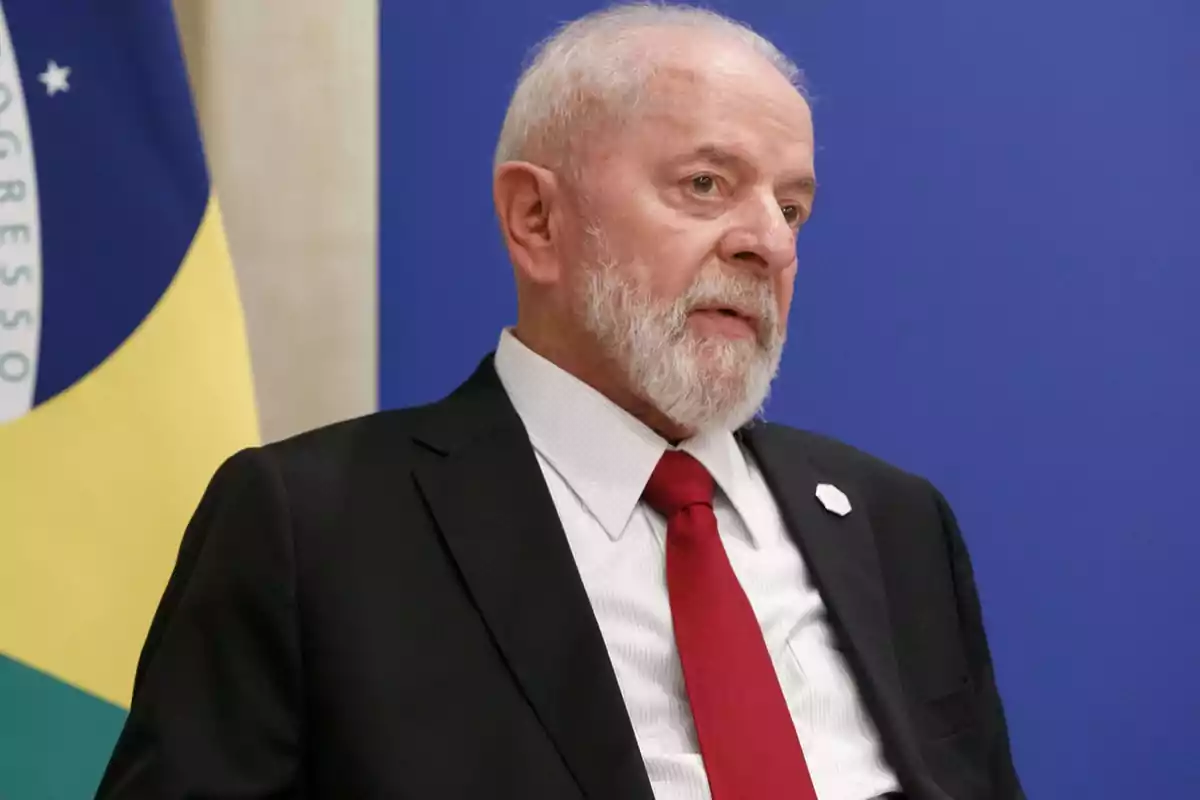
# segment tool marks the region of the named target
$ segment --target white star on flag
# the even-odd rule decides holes
[[[46,86],[47,94],[53,96],[61,91],[65,92],[69,90],[68,78],[71,72],[71,68],[58,65],[55,61],[50,60],[45,71],[38,76],[38,80]]]

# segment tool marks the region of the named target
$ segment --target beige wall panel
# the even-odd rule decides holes
[[[377,9],[374,0],[176,0],[176,8],[216,188],[224,211],[227,233],[245,305],[264,440],[273,440],[335,420],[375,410],[377,387]]]

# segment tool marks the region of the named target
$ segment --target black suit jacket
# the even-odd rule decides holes
[[[98,792],[103,799],[352,798],[652,800],[651,790],[608,655],[533,450],[488,358],[470,380],[445,400],[425,407],[377,414],[234,455],[216,474],[183,538],[175,568],[149,632],[137,671],[131,711]],[[829,610],[830,621],[882,738],[886,755],[911,800],[1012,800],[1023,796],[1015,775],[968,557],[949,508],[931,485],[838,442],[762,422],[739,433],[760,464]],[[831,482],[848,494],[855,509],[845,518],[828,513],[813,496],[817,483]]]

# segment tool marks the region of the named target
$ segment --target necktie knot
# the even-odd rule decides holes
[[[664,453],[653,472],[644,490],[643,497],[650,506],[668,518],[684,508],[695,504],[712,505],[715,481],[703,465],[692,456],[684,452],[672,450]]]

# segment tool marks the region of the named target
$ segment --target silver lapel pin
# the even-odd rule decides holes
[[[849,514],[851,510],[851,505],[847,496],[838,488],[830,484],[822,483],[816,487],[815,495],[825,508],[832,513],[842,516]]]

